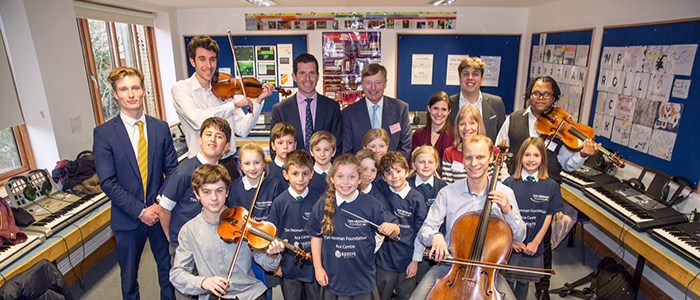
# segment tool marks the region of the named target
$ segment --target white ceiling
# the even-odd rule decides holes
[[[373,0],[275,0],[279,5],[275,7],[376,7],[380,8],[387,7],[419,7],[423,6],[428,7],[429,0],[383,0],[381,1]],[[250,8],[257,7],[244,0],[132,0],[131,3],[139,3],[177,9],[188,8],[212,8],[233,7]],[[532,7],[556,1],[557,0],[457,0],[450,6],[442,6],[446,7]],[[86,0],[90,2],[114,3],[114,1],[104,0]]]

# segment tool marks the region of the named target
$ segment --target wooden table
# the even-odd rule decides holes
[[[690,261],[654,239],[647,232],[640,232],[628,226],[622,226],[623,221],[615,216],[604,208],[588,198],[583,192],[567,184],[561,184],[561,190],[563,199],[587,216],[600,228],[606,231],[611,235],[616,237],[620,234],[621,230],[625,230],[624,237],[624,245],[638,254],[637,266],[635,270],[635,277],[641,277],[644,266],[644,262],[647,261],[655,266],[670,277],[685,287],[691,282],[700,269]],[[700,297],[700,277],[691,284],[689,288],[695,295]]]
[[[111,218],[111,201],[107,201],[84,216],[74,222],[79,228],[70,225],[60,230],[17,260],[0,271],[7,281],[13,277],[28,269],[43,259],[54,262],[68,253],[68,250],[81,245],[81,238],[83,243],[94,234],[99,232],[108,226]],[[3,279],[2,284],[6,282]]]

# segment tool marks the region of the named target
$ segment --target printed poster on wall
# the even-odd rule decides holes
[[[432,85],[433,63],[433,54],[412,54],[411,79],[411,85]]]
[[[294,82],[292,77],[293,69],[292,63],[293,63],[293,44],[277,44],[278,56],[278,74],[279,72],[278,85],[281,87],[294,87]]]
[[[447,58],[446,82],[446,85],[451,85],[458,86],[460,85],[459,78],[458,69],[460,62],[464,59],[468,57],[467,55],[461,55],[449,54]]]
[[[482,77],[482,86],[491,87],[497,87],[499,79],[501,63],[501,56],[480,56],[485,65],[484,73]]]

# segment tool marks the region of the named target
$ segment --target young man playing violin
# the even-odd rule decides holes
[[[282,242],[278,240],[273,240],[264,252],[250,249],[246,241],[241,247],[230,278],[227,282],[228,270],[237,247],[237,243],[227,243],[220,237],[218,232],[219,218],[224,210],[231,180],[226,169],[222,166],[205,164],[196,169],[192,177],[192,189],[203,207],[202,212],[183,226],[178,237],[179,243],[175,255],[173,266],[170,272],[170,280],[175,288],[185,294],[196,295],[202,300],[209,299],[210,295],[230,299],[236,299],[247,300],[251,299],[262,300],[266,299],[266,287],[260,280],[256,279],[251,267],[253,259],[265,269],[271,271],[277,268],[281,260],[279,253],[285,249]]]
[[[175,108],[181,123],[188,147],[188,158],[194,157],[200,149],[198,139],[203,121],[208,118],[214,116],[222,118],[228,121],[233,132],[231,136],[231,144],[235,145],[235,135],[246,137],[257,121],[263,106],[263,101],[273,92],[273,86],[267,83],[263,85],[262,93],[255,99],[246,98],[242,95],[236,95],[232,98],[222,101],[213,94],[211,81],[217,69],[219,50],[218,43],[208,36],[201,35],[193,37],[188,46],[189,61],[196,71],[191,77],[179,81],[173,85],[172,90]],[[229,152],[225,153],[220,163],[226,167],[233,179],[238,178],[238,173],[234,158],[235,146]],[[243,113],[242,107],[252,107],[251,113]]]
[[[450,244],[452,234],[466,234],[454,231],[455,223],[458,218],[467,213],[474,213],[482,211],[487,198],[493,202],[492,217],[504,218],[512,231],[514,241],[522,242],[526,234],[526,226],[521,217],[513,191],[498,181],[494,191],[489,191],[489,178],[487,170],[493,155],[493,143],[487,136],[476,135],[463,142],[463,158],[468,178],[453,183],[440,190],[434,202],[429,209],[427,217],[416,238],[419,243],[431,248],[428,256],[439,263],[432,267],[424,276],[412,295],[411,299],[421,300],[426,298],[437,279],[442,278],[449,273],[452,264],[440,263],[444,259],[451,258],[450,250],[459,247],[470,247],[473,245],[456,245]],[[497,280],[497,290],[505,295],[506,299],[515,299],[505,279],[500,276]],[[439,232],[442,223],[446,223],[446,236]]]
[[[500,130],[496,140],[497,145],[503,140],[510,146],[509,152],[517,154],[523,141],[529,137],[540,137],[536,129],[537,118],[548,109],[554,105],[561,95],[561,91],[557,83],[552,77],[542,76],[534,79],[529,85],[525,94],[525,99],[529,105],[526,109],[516,111],[507,117]],[[588,139],[583,142],[583,149],[579,152],[575,152],[563,146],[559,138],[544,141],[547,146],[547,163],[549,176],[558,183],[562,182],[560,171],[573,171],[578,169],[584,164],[587,157],[593,155],[598,151],[597,144],[592,140]],[[549,276],[545,276],[541,281],[536,284],[536,294],[538,299],[549,299]],[[551,268],[551,230],[548,230],[544,238],[544,268]],[[511,175],[515,170],[515,161],[513,158],[508,165]]]

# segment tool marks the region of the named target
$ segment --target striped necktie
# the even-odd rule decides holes
[[[144,133],[143,127],[144,123],[141,121],[137,121],[136,124],[139,130],[138,151],[138,155],[137,157],[139,170],[141,176],[144,193],[145,196],[147,188],[148,170],[148,147]]]
[[[307,99],[305,99],[306,104],[305,119],[305,136],[304,141],[305,145],[304,146],[307,151],[309,151],[309,142],[311,137],[313,133],[313,125],[311,107],[311,102],[314,100],[311,98]]]

